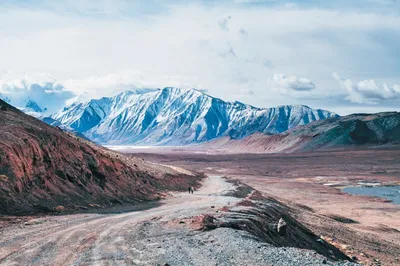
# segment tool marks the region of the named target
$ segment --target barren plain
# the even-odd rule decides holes
[[[315,233],[339,248],[350,257],[354,257],[360,262],[367,265],[400,265],[400,206],[380,198],[364,196],[350,195],[341,191],[342,187],[373,183],[383,185],[395,185],[400,183],[400,148],[367,148],[355,150],[343,150],[303,153],[281,154],[229,154],[221,153],[211,154],[205,151],[197,150],[187,150],[179,148],[168,148],[134,149],[126,147],[120,151],[147,159],[162,164],[170,164],[211,175],[220,175],[237,179],[249,185],[262,192],[264,196],[275,198],[292,207],[292,214],[301,222],[309,227]]]

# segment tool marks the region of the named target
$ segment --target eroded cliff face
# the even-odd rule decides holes
[[[67,208],[75,208],[79,206],[108,206],[112,204],[131,203],[157,199],[168,190],[182,190],[190,186],[196,186],[201,176],[188,172],[180,171],[146,162],[139,158],[127,158],[87,142],[71,134],[67,134],[19,111],[6,103],[0,100],[0,213],[24,214],[34,212],[53,211],[57,205],[61,205]]]

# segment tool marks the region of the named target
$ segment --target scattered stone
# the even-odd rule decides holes
[[[352,260],[357,261],[359,259],[355,256],[352,256]]]
[[[55,209],[57,212],[61,212],[65,211],[65,207],[61,205],[57,206],[56,205]]]
[[[285,219],[281,218],[280,219],[277,226],[277,232],[280,236],[284,236],[286,235],[287,223],[283,220]]]
[[[214,223],[215,219],[213,216],[209,215],[205,215],[203,219],[204,229],[209,230],[217,228],[217,225]]]
[[[27,226],[40,224],[43,222],[39,220],[30,220],[26,222],[25,221],[24,225]]]
[[[4,181],[4,182],[8,181],[8,177],[5,175],[0,175],[0,181]]]
[[[211,208],[215,208],[215,206],[211,206]]]
[[[327,264],[327,261],[324,259],[322,262],[322,264]]]
[[[185,220],[184,222],[183,220],[178,223],[180,224],[185,224]]]
[[[101,208],[101,206],[97,204],[89,204],[87,205],[93,208]]]

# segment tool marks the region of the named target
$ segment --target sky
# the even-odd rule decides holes
[[[0,8],[0,97],[9,99],[14,105],[21,105],[29,99],[34,100],[51,112],[56,111],[83,93],[92,99],[114,95],[125,90],[139,88],[160,88],[167,87],[196,88],[227,101],[239,101],[259,107],[268,107],[290,104],[302,104],[317,108],[321,108],[343,114],[400,110],[400,0],[292,0],[191,0],[68,0],[64,1],[42,0],[1,0]]]

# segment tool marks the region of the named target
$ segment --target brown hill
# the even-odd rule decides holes
[[[60,204],[69,210],[78,206],[109,206],[113,204],[134,203],[146,200],[156,200],[170,190],[183,190],[190,186],[197,186],[201,176],[181,169],[158,165],[143,160],[139,158],[127,157],[102,148],[75,136],[63,132],[21,112],[15,108],[0,100],[0,214],[23,214],[55,210]]]
[[[228,137],[218,139],[198,147],[209,149],[214,149],[227,152],[240,153],[284,153],[322,150],[354,148],[377,146],[387,147],[400,144],[400,112],[385,112],[387,113],[367,114],[355,114],[341,117],[329,118],[324,120],[313,122],[307,125],[298,127],[280,134],[272,135],[266,135],[261,133],[257,133],[242,139],[232,139]]]

